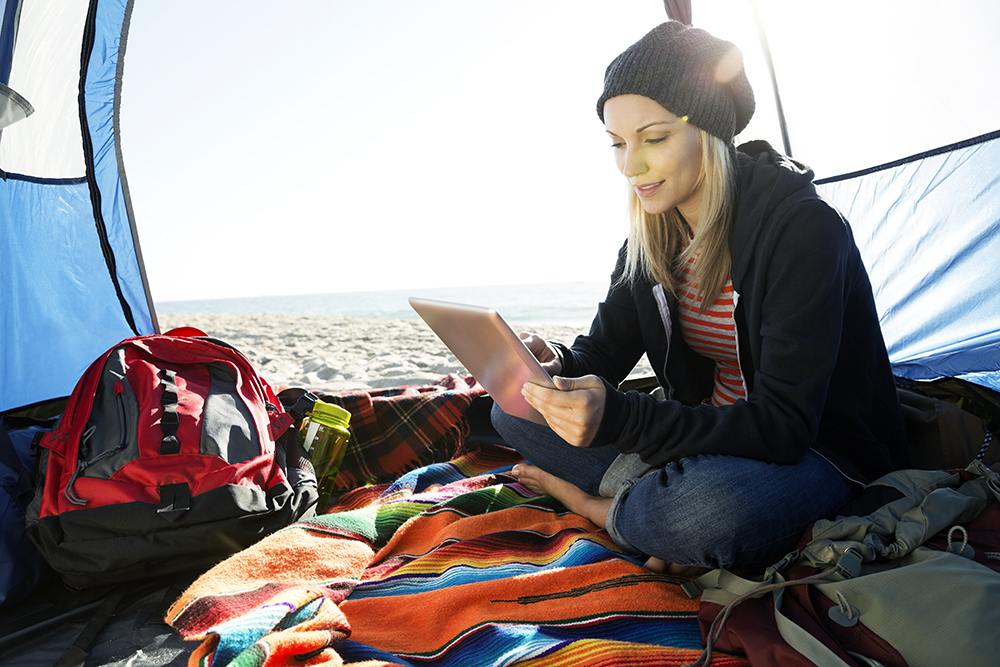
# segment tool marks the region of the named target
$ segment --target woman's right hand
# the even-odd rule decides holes
[[[530,405],[541,413],[549,427],[569,444],[576,447],[589,447],[599,430],[603,417],[606,399],[606,390],[604,382],[596,376],[588,375],[578,378],[552,377],[556,388],[550,388],[527,382],[522,386],[522,394]]]
[[[529,350],[541,364],[544,369],[552,376],[560,375],[562,371],[562,367],[561,362],[553,346],[546,340],[537,334],[526,332],[521,332],[519,336]]]

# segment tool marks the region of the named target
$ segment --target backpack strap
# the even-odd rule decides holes
[[[781,603],[784,590],[779,589],[773,591],[773,608],[776,625],[780,634],[790,646],[815,664],[827,667],[853,667],[815,637],[781,612]],[[806,583],[805,580],[796,580],[785,583],[789,585],[793,584]]]
[[[177,411],[179,400],[176,382],[176,372],[164,369],[160,371],[160,383],[163,388],[160,401],[162,409],[161,426],[163,436],[160,447],[160,455],[180,454],[180,443],[176,436],[179,429],[180,420]]]
[[[764,579],[758,581],[741,577],[726,570],[714,570],[681,586],[690,597],[696,597],[700,591],[703,600],[723,605],[722,609],[712,622],[705,636],[705,648],[697,660],[683,667],[706,667],[711,663],[714,646],[721,637],[725,624],[734,608],[746,600],[772,594],[774,615],[778,631],[790,646],[816,664],[832,667],[852,667],[814,637],[781,612],[781,604],[784,588],[795,585],[803,585],[833,582],[842,576],[844,570],[838,564],[813,576],[786,581],[779,572],[768,572]]]
[[[77,637],[73,644],[68,647],[57,661],[54,667],[84,667],[95,639],[117,609],[128,588],[124,585],[115,587],[107,596],[96,610],[94,615]]]
[[[696,661],[684,667],[704,667],[710,664],[714,645],[721,637],[725,624],[734,608],[745,600],[772,593],[774,618],[779,632],[791,647],[818,665],[834,667],[851,667],[815,637],[781,612],[781,605],[784,589],[790,586],[829,583],[859,576],[862,557],[858,549],[850,548],[841,555],[836,564],[809,577],[787,580],[780,574],[797,561],[800,553],[794,550],[769,568],[760,579],[743,578],[727,570],[719,569],[711,571],[682,585],[682,590],[692,598],[702,595],[702,600],[720,605],[722,609],[711,624],[706,634],[705,649]]]
[[[174,522],[191,508],[191,491],[189,485],[184,482],[171,484],[164,484],[159,486],[160,502],[157,508],[158,515],[170,522]]]

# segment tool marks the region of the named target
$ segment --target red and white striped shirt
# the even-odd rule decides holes
[[[732,281],[728,279],[712,304],[703,312],[699,312],[702,299],[697,296],[698,283],[693,267],[695,259],[693,257],[680,271],[678,289],[680,328],[685,341],[694,351],[716,362],[714,389],[710,401],[712,405],[720,406],[734,403],[737,399],[746,398],[745,388],[739,366],[737,351],[736,330],[733,314],[735,302]]]

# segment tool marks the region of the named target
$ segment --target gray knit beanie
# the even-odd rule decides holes
[[[650,98],[677,116],[686,116],[693,125],[730,143],[736,134],[745,128],[755,109],[754,94],[744,71],[741,53],[734,44],[717,38],[703,30],[689,27],[671,20],[656,27],[612,61],[605,73],[604,90],[597,104],[598,115],[604,122],[604,104],[610,98],[621,95],[634,94]]]

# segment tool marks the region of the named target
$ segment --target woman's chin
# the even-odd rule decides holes
[[[652,201],[640,199],[640,204],[644,212],[649,215],[657,215],[666,213],[671,207]]]

